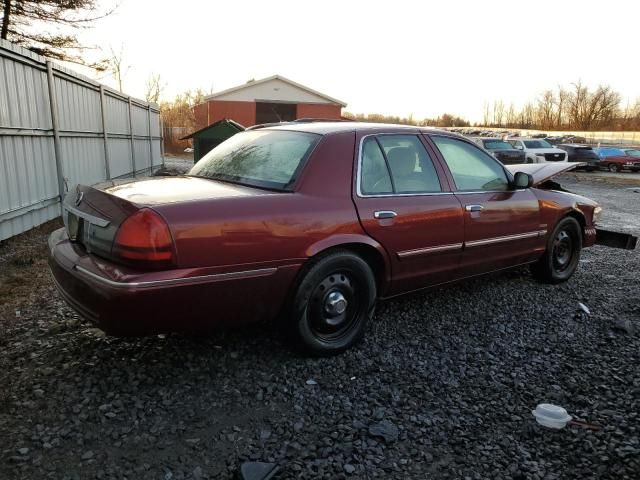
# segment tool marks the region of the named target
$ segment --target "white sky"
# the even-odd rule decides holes
[[[166,84],[164,99],[188,89],[220,90],[277,73],[348,103],[348,112],[381,113],[422,118],[447,112],[461,115],[472,121],[481,121],[484,102],[500,99],[520,105],[535,97],[543,90],[580,79],[590,87],[605,82],[620,92],[625,100],[640,98],[640,28],[640,0],[581,1],[577,0],[502,0],[414,1],[301,0],[293,1],[123,0],[115,14],[96,23],[95,29],[81,33],[81,40],[101,46],[106,52],[124,47],[126,64],[132,65],[125,78],[125,92],[142,98],[146,79],[152,72],[159,73]],[[101,81],[113,85],[113,79],[101,77]]]

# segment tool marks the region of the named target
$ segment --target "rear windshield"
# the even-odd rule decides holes
[[[238,133],[216,147],[207,154],[190,170],[188,175],[258,187],[279,190],[290,190],[314,147],[322,139],[320,135],[301,132],[266,130],[256,130]]]
[[[513,146],[509,143],[505,141],[499,140],[483,140],[484,147],[487,149],[492,150],[498,150],[513,149]]]
[[[553,146],[545,140],[525,140],[524,142],[526,147],[531,149],[548,148],[552,148]]]

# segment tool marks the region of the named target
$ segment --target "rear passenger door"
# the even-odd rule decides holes
[[[416,289],[455,278],[461,255],[464,230],[463,210],[460,203],[450,189],[441,165],[433,159],[433,150],[425,144],[421,136],[417,134],[385,134],[361,135],[357,138],[359,147],[353,197],[361,223],[366,232],[386,249],[391,260],[392,285],[388,295]]]
[[[513,189],[510,185],[510,177],[503,166],[498,161],[470,142],[457,138],[441,135],[430,135],[448,170],[450,182],[454,186],[455,194],[464,208],[464,247],[460,269],[465,277],[492,271],[533,260],[544,250],[547,225],[541,225],[538,199],[531,189]]]

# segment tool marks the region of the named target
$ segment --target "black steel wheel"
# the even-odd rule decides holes
[[[619,171],[619,166],[616,164],[610,163],[608,166],[608,170],[613,173],[615,173]]]
[[[368,319],[372,316],[376,299],[376,288],[375,279],[370,267],[362,258],[350,252],[337,251],[313,260],[305,269],[294,299],[290,330],[296,345],[309,353],[317,355],[330,355],[340,353],[359,341],[363,337]]]
[[[534,276],[541,282],[554,284],[566,281],[571,277],[577,268],[579,261],[582,244],[582,228],[577,220],[572,217],[566,217],[559,221],[549,238],[546,251],[539,261],[532,265],[531,269]]]

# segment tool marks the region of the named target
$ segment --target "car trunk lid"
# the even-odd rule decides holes
[[[201,178],[182,176],[178,177],[162,177],[116,185],[91,186],[77,185],[75,192],[68,193],[63,203],[63,218],[69,239],[89,252],[114,261],[118,261],[113,254],[113,247],[118,229],[125,220],[143,208],[152,208],[168,204],[206,199],[225,198],[265,194],[266,192],[255,188],[239,186]]]
[[[198,177],[184,176],[158,177],[140,181],[128,183],[107,188],[103,191],[109,194],[135,204],[149,206],[204,199],[236,197],[261,194],[262,190]]]

